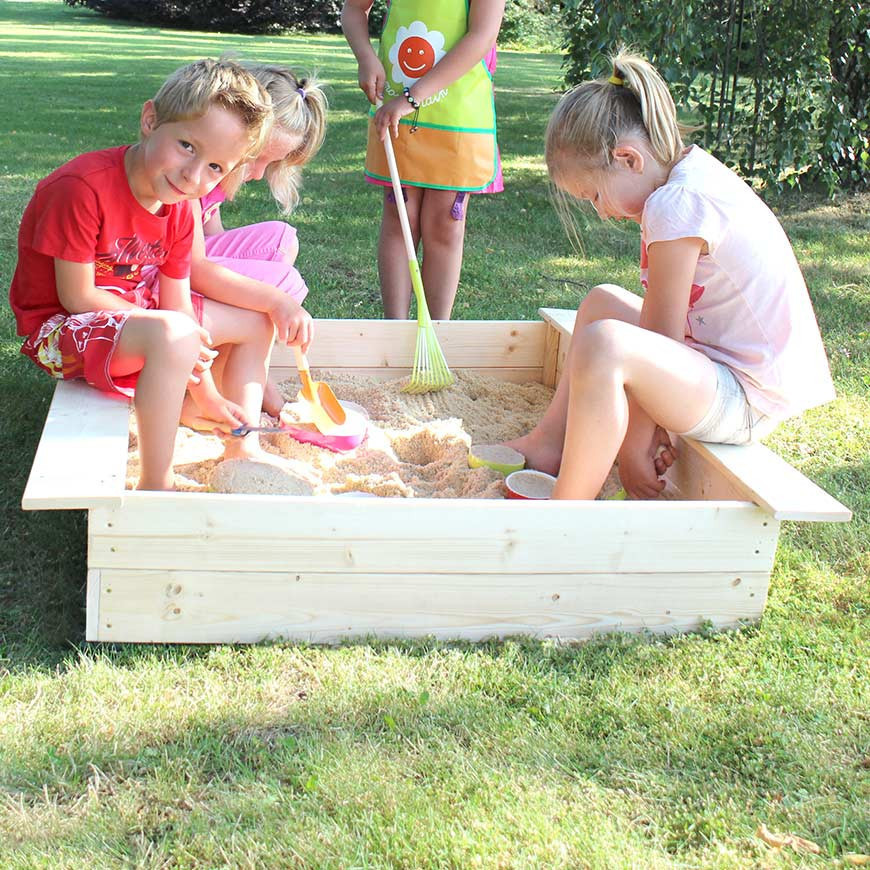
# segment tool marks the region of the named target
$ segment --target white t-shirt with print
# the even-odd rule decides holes
[[[739,177],[706,151],[692,145],[670,174],[666,183],[647,198],[642,217],[641,280],[647,286],[647,248],[655,242],[697,237],[705,240],[707,252],[700,255],[693,282],[686,322],[686,344],[730,368],[743,386],[750,404],[763,413],[780,420],[833,399],[835,395],[825,352],[806,286],[788,238],[773,213]]]

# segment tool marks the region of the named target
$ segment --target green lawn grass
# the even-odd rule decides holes
[[[769,444],[855,511],[851,525],[785,524],[764,620],[744,630],[661,640],[612,636],[578,647],[520,639],[491,644],[357,643],[334,649],[282,644],[243,648],[86,645],[83,640],[84,516],[81,512],[22,513],[19,502],[53,385],[20,355],[8,306],[0,314],[0,421],[3,527],[0,549],[0,867],[474,867],[715,868],[840,866],[846,852],[870,852],[868,710],[868,518],[870,514],[870,267],[867,250],[870,198],[845,196],[833,203],[808,196],[778,204],[809,283],[839,391],[837,402],[784,425]],[[172,69],[193,58],[224,51],[316,69],[331,83],[331,125],[324,151],[306,173],[304,200],[294,219],[301,237],[300,267],[312,288],[309,307],[316,317],[369,317],[380,313],[374,257],[380,197],[362,183],[363,106],[350,53],[338,36],[249,37],[165,31],[114,22],[53,2],[0,2],[0,276],[7,287],[13,271],[18,218],[37,180],[78,152],[133,141],[140,107]],[[471,202],[465,263],[456,317],[535,319],[538,306],[575,307],[584,288],[606,279],[637,286],[637,230],[589,222],[582,254],[574,254],[550,205],[542,160],[542,133],[560,81],[556,55],[503,52],[496,77],[506,193]],[[754,834],[759,823],[818,842],[822,854],[773,853]],[[250,189],[224,211],[227,225],[276,216],[264,189]]]

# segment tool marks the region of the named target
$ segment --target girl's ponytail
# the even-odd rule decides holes
[[[270,93],[275,107],[275,125],[287,132],[301,136],[301,143],[298,149],[284,160],[268,167],[265,176],[273,196],[280,206],[283,214],[289,215],[299,200],[299,191],[302,180],[301,170],[318,152],[324,140],[326,130],[328,103],[322,84],[314,74],[298,78],[291,72],[280,67],[252,66],[251,68]]]
[[[297,149],[282,160],[270,164],[265,171],[265,177],[273,197],[280,207],[282,214],[289,215],[299,202],[302,179],[301,168],[316,155],[324,140],[326,129],[328,104],[322,83],[314,75],[298,78],[293,71],[283,66],[261,63],[243,62],[242,66],[253,75],[271,98],[274,120],[274,128],[298,137],[300,143]],[[230,200],[244,180],[244,167],[240,167],[238,171],[230,174],[220,184]]]
[[[642,120],[655,156],[665,166],[677,160],[683,148],[682,135],[684,130],[677,120],[675,104],[665,82],[647,60],[623,49],[611,58],[613,72],[609,84],[621,79],[621,85],[633,94],[640,104]]]
[[[683,148],[682,135],[686,130],[677,122],[674,102],[663,79],[644,58],[623,49],[611,58],[612,72],[611,77],[582,83],[564,94],[551,116],[546,133],[545,157],[551,176],[557,180],[565,166],[565,161],[592,170],[601,170],[611,163],[613,150],[621,138],[642,135],[649,141],[654,155],[665,166],[677,160]]]

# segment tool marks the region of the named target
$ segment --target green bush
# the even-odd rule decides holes
[[[216,0],[154,0],[144,3],[139,0],[64,0],[68,5],[85,7],[112,18],[127,19],[177,28],[240,33],[266,33],[287,30],[305,30],[335,32],[340,29],[341,0],[328,0],[315,4],[302,4],[289,0],[231,0],[227,3]]]
[[[242,33],[263,33],[297,30],[317,32],[340,32],[341,0],[329,0],[316,4],[305,4],[284,0],[232,0],[226,3],[215,0],[154,0],[145,4],[139,0],[64,0],[69,6],[82,6],[109,17],[185,29]],[[561,43],[563,36],[561,25],[561,4],[553,4],[540,0],[507,0],[499,42],[506,45],[539,48],[551,48]],[[387,0],[374,0],[369,16],[369,28],[372,36],[379,36],[387,6]]]
[[[720,0],[706,5],[684,0],[666,4],[655,0],[567,0],[567,80],[569,84],[606,71],[606,54],[620,43],[630,43],[655,64],[669,84],[679,106],[701,122],[703,145],[760,187],[779,188],[796,185],[803,179],[820,182],[832,192],[837,186],[866,187],[870,176],[870,148],[867,107],[870,96],[870,58],[867,53],[870,28],[870,8],[864,3],[798,0],[787,5],[774,0]]]
[[[507,0],[498,40],[500,45],[513,47],[536,48],[553,48],[559,46],[564,38],[561,11],[562,4],[549,2],[545,0]],[[374,37],[380,34],[387,5],[387,0],[374,0],[369,17],[370,32]]]
[[[559,46],[564,40],[562,9],[562,3],[549,3],[544,0],[507,0],[503,19],[498,41],[500,45],[527,48],[553,48]]]

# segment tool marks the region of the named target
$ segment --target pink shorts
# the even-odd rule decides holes
[[[301,305],[308,293],[307,285],[294,265],[295,252],[298,247],[295,228],[283,221],[266,221],[227,230],[205,238],[205,248],[208,259],[244,276],[270,284],[293,298]]]
[[[293,264],[297,245],[295,228],[282,221],[268,221],[228,230],[204,238],[207,259],[241,275],[270,284],[293,298],[301,304],[308,293],[308,288],[300,274]],[[143,281],[153,292],[157,292],[159,276],[157,267],[146,267],[142,272]]]
[[[139,373],[111,377],[110,372],[111,361],[120,335],[131,311],[102,310],[72,315],[59,313],[46,320],[39,329],[25,340],[20,351],[56,379],[84,378],[87,383],[104,392],[133,398]],[[193,306],[198,322],[202,323],[203,298],[197,294],[192,294]],[[146,310],[156,308],[154,304],[141,306]]]

